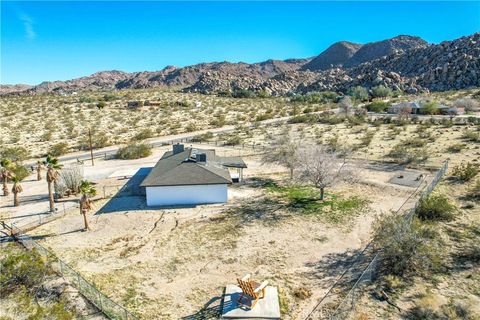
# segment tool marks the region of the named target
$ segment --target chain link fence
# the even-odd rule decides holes
[[[307,320],[320,319],[331,319],[335,320],[346,319],[355,309],[358,301],[362,295],[365,286],[374,282],[376,278],[381,258],[381,250],[375,252],[371,242],[367,246],[340,278],[329,290],[305,319]],[[433,179],[425,188],[420,195],[414,206],[405,215],[405,219],[411,222],[414,216],[419,203],[423,199],[429,196],[441,180],[448,169],[448,161],[445,161],[441,168],[437,171]],[[344,295],[345,289],[347,283],[353,283],[348,292]],[[365,259],[373,256],[367,264]],[[360,275],[352,279],[353,274]]]
[[[126,309],[109,298],[97,289],[96,286],[85,279],[70,266],[66,263],[57,257],[47,249],[39,244],[22,229],[13,224],[10,228],[12,234],[16,240],[29,250],[35,250],[48,261],[54,271],[60,275],[70,283],[76,287],[82,295],[106,315],[109,319],[122,320],[138,320],[139,318]]]

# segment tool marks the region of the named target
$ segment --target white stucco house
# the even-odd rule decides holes
[[[215,150],[206,150],[196,149],[191,147],[187,148],[180,144],[173,145],[173,150],[165,153],[139,186],[145,188],[147,206],[173,206],[207,204],[216,203],[226,203],[228,199],[228,185],[235,181],[241,181],[243,178],[243,169],[247,167],[240,157],[220,157],[215,154]],[[237,170],[237,173],[230,173],[231,168]]]

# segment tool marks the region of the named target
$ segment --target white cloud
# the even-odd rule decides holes
[[[25,14],[21,14],[19,18],[23,23],[25,31],[25,37],[28,39],[32,40],[36,38],[36,33],[33,27],[34,23],[34,22],[31,17]]]

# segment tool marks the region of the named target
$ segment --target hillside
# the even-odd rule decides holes
[[[241,89],[256,91],[262,90],[272,95],[280,95],[324,90],[345,91],[351,87],[359,85],[369,88],[376,85],[384,85],[396,90],[412,92],[442,91],[480,86],[480,32],[472,35],[430,46],[421,38],[404,35],[381,41],[361,45],[345,41],[336,43],[314,58],[301,59],[271,60],[252,64],[240,62],[236,63],[224,62],[203,63],[184,67],[169,66],[159,71],[150,71],[129,73],[118,71],[105,71],[96,73],[86,77],[65,81],[44,82],[34,87],[5,85],[0,88],[0,94],[18,94],[33,95],[45,93],[69,93],[78,91],[159,88],[172,87],[187,92],[195,92],[207,94],[223,91],[230,92]]]

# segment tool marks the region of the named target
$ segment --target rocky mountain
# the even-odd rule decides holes
[[[384,85],[393,89],[411,92],[439,91],[480,86],[480,32],[472,35],[434,45],[429,45],[418,37],[402,36],[362,45],[349,42],[341,42],[335,43],[317,57],[304,59],[272,60],[252,64],[223,62],[204,63],[180,68],[169,66],[159,71],[129,73],[118,71],[102,71],[86,77],[65,81],[45,82],[33,87],[23,86],[2,86],[0,93],[9,94],[69,93],[76,91],[114,90],[165,87],[174,87],[187,92],[197,92],[207,94],[223,91],[234,91],[240,89],[246,89],[256,91],[263,90],[273,95],[328,90],[345,91],[354,86],[360,85],[368,88],[378,85]]]
[[[21,84],[10,85],[6,84],[7,85],[0,85],[0,94],[5,94],[19,92],[24,91],[31,88],[32,87],[31,85]]]
[[[385,56],[404,52],[411,49],[424,48],[428,46],[428,43],[419,37],[401,35],[393,38],[381,41],[368,43],[362,46],[344,65],[344,67],[352,67],[357,66],[363,63],[375,60]]]
[[[333,68],[337,67],[341,67],[351,59],[362,46],[361,44],[352,43],[352,42],[341,41],[336,43],[332,45],[319,55],[303,66],[302,66],[301,70],[308,70],[313,71],[324,70]]]

